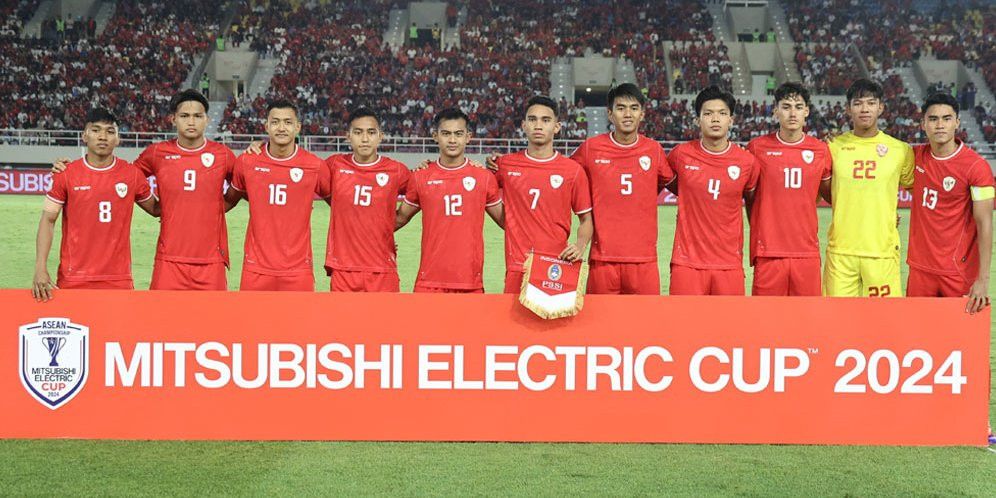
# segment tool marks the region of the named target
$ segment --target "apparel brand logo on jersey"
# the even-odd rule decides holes
[[[732,166],[728,166],[728,173],[729,177],[733,180],[737,180],[740,176],[741,170],[739,166],[735,165],[730,165]]]
[[[119,197],[123,199],[127,195],[128,187],[126,183],[120,182],[115,184],[115,191]]]
[[[172,155],[168,154],[164,156],[165,161],[166,160],[177,160],[181,159],[182,156],[180,155]]]
[[[356,173],[352,170],[346,169],[339,169],[339,173],[348,174],[354,174]]]
[[[520,176],[523,174],[520,172],[512,171],[508,171],[508,176]]]
[[[72,189],[75,191],[86,191],[91,189],[91,187],[89,186],[76,186]]]
[[[639,162],[641,169],[648,172],[651,166],[651,160],[649,156],[641,156],[639,159]]]
[[[67,403],[81,390],[87,379],[89,367],[89,331],[87,326],[72,323],[69,318],[41,318],[37,322],[23,325],[19,329],[19,374],[22,383],[28,393],[45,406],[53,410]]]
[[[595,164],[604,164],[606,165],[611,164],[611,160],[607,159],[596,159],[594,160]]]
[[[889,150],[888,148],[889,147],[884,144],[878,144],[876,147],[876,152],[878,153],[879,157],[883,157],[887,154]]]
[[[380,187],[384,187],[388,183],[389,179],[389,175],[386,173],[378,173],[375,177],[376,182]]]
[[[781,151],[767,151],[766,154],[768,156],[773,156],[778,157],[783,155]]]
[[[291,179],[294,183],[298,183],[303,177],[303,170],[300,168],[291,168],[289,173]]]
[[[945,191],[950,192],[955,186],[956,182],[955,178],[949,176],[944,178],[942,184]]]
[[[472,192],[476,185],[476,179],[472,177],[464,177],[462,181],[463,186],[467,192]]]
[[[204,167],[209,168],[214,164],[215,158],[214,153],[202,153],[201,156],[201,161]]]
[[[558,189],[563,183],[564,178],[560,175],[551,175],[550,178],[550,183],[551,185],[554,189]]]
[[[814,151],[810,150],[803,150],[802,153],[802,158],[807,164],[811,164],[813,161],[815,157],[815,155]]]
[[[920,173],[925,173],[925,168],[924,170],[921,166],[917,165],[916,167],[915,165],[915,170]]]
[[[256,166],[255,168],[254,166],[254,171],[261,172],[270,172],[270,170],[269,168],[261,167]]]
[[[695,171],[700,170],[700,167],[696,165],[684,165],[684,168],[688,170],[692,170]]]
[[[563,274],[563,270],[559,264],[552,264],[548,269],[548,278],[552,281],[557,281],[561,278]]]

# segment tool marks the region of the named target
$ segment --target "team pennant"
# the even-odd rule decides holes
[[[577,315],[582,309],[588,274],[588,264],[584,262],[570,262],[559,259],[556,255],[532,252],[528,257],[524,265],[524,277],[519,299],[520,303],[544,319],[552,319]]]

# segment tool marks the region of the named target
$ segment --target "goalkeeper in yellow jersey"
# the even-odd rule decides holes
[[[846,110],[851,122],[852,130],[836,138],[829,145],[833,162],[831,197],[833,211],[823,278],[823,291],[826,296],[901,297],[902,293],[900,271],[900,239],[897,227],[897,207],[899,186],[909,188],[913,181],[914,156],[910,145],[892,137],[878,129],[878,120],[884,109],[882,85],[867,79],[858,79],[847,90]]]

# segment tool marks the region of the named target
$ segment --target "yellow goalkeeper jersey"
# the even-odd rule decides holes
[[[835,139],[829,145],[833,161],[832,182],[832,198],[833,204],[832,221],[829,232],[828,253],[878,258],[899,257],[900,238],[897,227],[897,207],[899,186],[912,186],[913,179],[914,155],[910,145],[880,131],[873,138],[860,138],[849,132]]]

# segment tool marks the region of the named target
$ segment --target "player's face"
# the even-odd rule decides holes
[[[609,110],[608,119],[620,133],[628,135],[637,131],[644,118],[644,111],[643,107],[637,100],[630,97],[620,97],[615,99]]]
[[[278,146],[286,146],[292,144],[300,131],[301,125],[294,110],[287,108],[276,108],[269,111],[265,127],[271,143]]]
[[[382,134],[377,120],[372,117],[362,117],[354,120],[350,123],[350,127],[348,131],[348,139],[354,153],[364,157],[370,156],[376,153],[378,147],[382,139]]]
[[[204,107],[200,102],[194,101],[186,101],[181,103],[172,117],[172,122],[178,133],[184,138],[190,140],[194,140],[199,139],[204,136],[205,131],[208,121],[206,111]]]
[[[441,120],[437,128],[433,133],[433,137],[439,146],[441,155],[448,158],[457,158],[462,157],[470,138],[470,133],[467,127],[467,123],[462,119]]]
[[[522,128],[529,142],[534,145],[545,145],[549,144],[560,130],[561,126],[553,109],[543,105],[533,105],[527,109],[525,118],[522,124]]]
[[[857,97],[848,102],[847,110],[853,129],[870,129],[877,125],[877,121],[884,109],[884,105],[878,97],[870,96]]]
[[[794,132],[802,129],[810,112],[809,107],[801,96],[792,95],[783,99],[778,102],[774,113],[781,129],[785,131]]]
[[[922,128],[926,134],[929,141],[934,144],[944,145],[955,138],[955,134],[961,125],[956,111],[950,105],[937,104],[929,107],[924,114],[922,120]]]
[[[732,123],[732,113],[725,101],[718,99],[714,99],[704,102],[700,110],[699,119],[700,130],[702,137],[716,140],[726,138]]]
[[[119,144],[120,140],[116,124],[102,122],[87,123],[83,136],[83,140],[87,147],[88,152],[99,157],[106,157],[112,155],[115,147]]]

